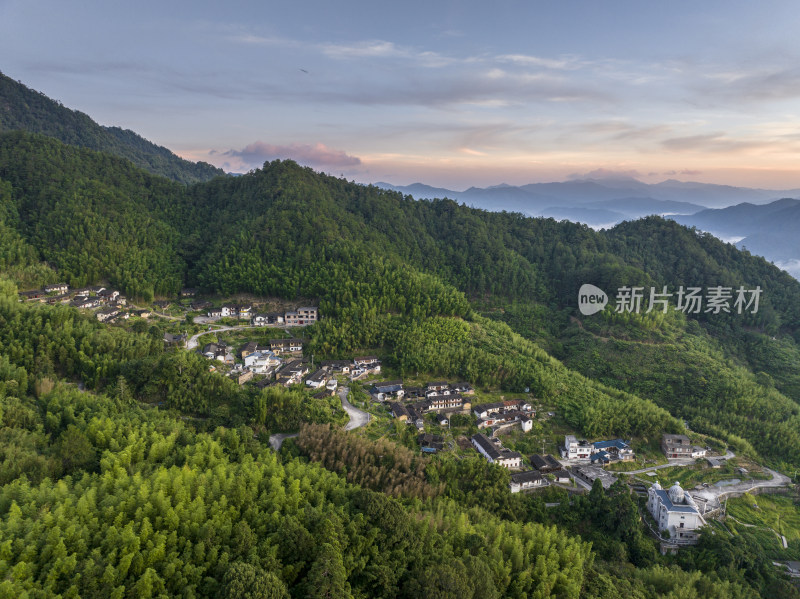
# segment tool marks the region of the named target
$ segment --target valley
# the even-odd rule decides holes
[[[290,160],[274,160],[238,177],[180,160],[142,142],[134,146],[164,161],[136,160],[119,144],[135,138],[99,125],[6,79],[0,149],[0,587],[6,596],[240,597],[242,584],[270,597],[698,597],[799,596],[783,566],[799,559],[797,476],[800,458],[800,282],[763,259],[668,218],[649,216],[597,231],[584,224],[466,206],[450,199],[426,199],[313,171]],[[710,309],[653,308],[650,294],[641,296],[641,311],[620,307],[611,290],[638,288],[678,294],[688,288],[761,290],[758,310]],[[617,195],[643,191],[629,180],[612,188],[586,181],[525,188],[546,203],[559,194],[604,190],[603,210],[623,210]],[[609,304],[589,315],[578,312],[579,290],[586,283],[611,293]],[[746,190],[693,187],[699,197],[740,199]],[[685,185],[661,184],[663,208],[675,209]],[[680,513],[707,516],[704,526],[680,526]],[[9,118],[37,106],[37,119]]]

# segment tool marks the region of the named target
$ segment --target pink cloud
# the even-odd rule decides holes
[[[573,173],[568,176],[568,179],[573,180],[581,180],[586,179],[591,180],[606,179],[637,178],[641,176],[640,172],[634,169],[628,170],[616,170],[603,168],[599,168],[586,173]]]
[[[328,168],[351,167],[361,165],[361,158],[347,154],[346,151],[329,148],[320,142],[314,145],[303,144],[275,145],[257,141],[246,146],[240,150],[233,149],[223,152],[211,151],[210,155],[222,156],[232,159],[230,162],[232,167],[237,163],[242,167],[251,168],[261,166],[264,162],[279,159],[292,159],[302,164],[322,169]]]
[[[684,169],[679,171],[677,170],[672,170],[661,173],[662,175],[669,176],[685,175],[692,176],[701,175],[703,172],[699,170]],[[659,173],[654,172],[649,175],[658,175]]]

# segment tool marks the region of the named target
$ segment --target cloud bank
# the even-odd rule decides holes
[[[217,157],[224,157],[228,159],[224,168],[231,170],[246,170],[259,167],[265,162],[280,159],[291,159],[301,164],[322,170],[334,168],[351,168],[361,164],[361,158],[347,154],[346,151],[329,148],[320,142],[313,145],[303,144],[277,145],[256,141],[239,150],[232,149],[222,152],[212,151],[208,154]]]

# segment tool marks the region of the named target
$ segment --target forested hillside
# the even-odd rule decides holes
[[[81,112],[70,109],[44,95],[17,82],[0,72],[0,132],[19,130],[46,135],[71,145],[105,152],[125,158],[147,171],[184,183],[203,181],[225,174],[222,170],[203,162],[193,163],[179,157],[166,148],[153,144],[132,131],[114,127],[103,127]]]
[[[186,285],[227,295],[239,292],[318,302],[323,319],[306,331],[306,349],[319,359],[375,349],[400,376],[421,372],[469,381],[478,387],[530,393],[558,410],[566,425],[588,437],[615,436],[653,441],[688,424],[774,466],[799,467],[800,438],[800,284],[763,260],[673,223],[655,217],[599,233],[581,225],[466,208],[448,200],[423,201],[316,173],[289,161],[275,161],[249,174],[185,186],[145,172],[123,158],[71,146],[39,134],[0,132],[0,500],[0,588],[5,595],[157,596],[168,595],[241,597],[250,588],[271,597],[715,597],[796,596],[761,553],[750,551],[743,539],[711,538],[681,561],[660,558],[644,534],[628,490],[598,491],[549,511],[541,498],[509,497],[507,474],[480,461],[414,460],[397,445],[345,437],[326,427],[305,429],[296,447],[276,457],[253,432],[297,430],[304,422],[341,423],[336,401],[315,401],[300,389],[246,389],[211,371],[197,354],[164,349],[161,329],[109,327],[68,307],[18,303],[16,291],[63,279],[75,287],[106,281],[137,301],[174,296]],[[623,285],[762,287],[758,314],[614,314],[613,295]],[[576,310],[578,287],[591,282],[610,294],[613,306],[590,318]]]
[[[145,173],[123,160],[67,146],[46,137],[17,132],[0,135],[0,199],[4,205],[2,225],[11,229],[6,262],[21,282],[60,276],[75,287],[104,279],[139,299],[175,295],[184,283],[223,293],[246,292],[287,298],[316,297],[326,319],[312,331],[312,351],[336,357],[363,347],[383,346],[401,372],[425,370],[512,390],[526,388],[563,406],[572,424],[587,434],[649,435],[677,426],[654,406],[659,405],[696,428],[777,461],[800,463],[790,448],[800,446],[800,349],[799,283],[776,268],[729,245],[656,217],[621,225],[608,232],[595,232],[585,226],[466,208],[448,200],[425,201],[315,173],[292,162],[277,161],[247,175],[185,187]],[[763,290],[757,314],[651,313],[574,318],[577,288],[589,281],[613,294],[621,286],[760,286]],[[504,320],[521,338],[478,316]],[[548,350],[573,370],[567,370],[534,344]],[[620,400],[628,403],[627,410],[613,407]]]
[[[679,566],[662,562],[639,524],[634,503],[623,485],[564,503],[564,509],[546,510],[543,498],[507,493],[508,473],[477,458],[456,462],[417,458],[389,442],[375,443],[318,426],[303,432],[302,448],[320,452],[330,470],[290,455],[277,455],[254,438],[250,427],[218,428],[205,433],[167,412],[144,408],[134,400],[122,376],[106,387],[108,394],[83,391],[57,379],[77,373],[99,387],[115,368],[141,360],[184,356],[183,352],[163,353],[159,338],[109,329],[70,309],[18,304],[14,285],[0,279],[0,313],[5,353],[0,363],[0,591],[4,596],[185,597],[337,597],[544,598],[687,597],[691,599],[754,598],[762,592],[791,597],[791,587],[776,577],[767,558],[748,550],[743,541],[710,537]],[[172,379],[152,384],[182,397],[196,371],[177,383],[174,377],[188,367],[173,365]],[[349,474],[338,473],[342,459],[350,460]],[[386,469],[387,458],[397,467]]]

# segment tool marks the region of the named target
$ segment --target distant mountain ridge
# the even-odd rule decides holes
[[[800,190],[778,191],[669,180],[654,184],[647,184],[632,178],[612,179],[580,179],[562,182],[536,183],[518,186],[502,184],[485,188],[472,187],[463,191],[434,187],[420,183],[404,186],[398,186],[382,182],[374,184],[379,187],[411,195],[418,199],[450,198],[468,205],[493,211],[510,211],[532,216],[540,216],[577,221],[596,227],[608,227],[624,220],[636,219],[649,215],[691,215],[708,208],[720,208],[743,202],[763,204],[785,196],[800,196]]]
[[[800,277],[800,238],[797,233],[800,229],[800,199],[784,198],[765,205],[756,205],[749,203],[743,203],[721,209],[708,209],[689,216],[675,216],[674,220],[687,226],[693,226],[722,238],[735,240],[737,246],[757,255],[761,255],[781,266],[796,277]]]
[[[18,130],[46,135],[67,144],[112,154],[129,160],[137,166],[155,174],[183,183],[193,183],[206,181],[225,174],[223,170],[203,162],[194,163],[181,158],[166,148],[152,143],[132,131],[119,128],[101,126],[84,113],[72,110],[0,72],[0,132]]]
[[[628,177],[617,179],[589,179],[515,186],[504,184],[483,188],[471,187],[461,192],[417,183],[405,187],[376,182],[377,187],[412,195],[416,199],[447,198],[490,211],[518,212],[528,216],[545,217],[587,224],[595,229],[612,227],[623,221],[658,215],[712,234],[773,262],[794,276],[800,279],[800,240],[796,234],[800,229],[800,201],[788,196],[800,197],[800,189],[778,191],[670,180],[651,185]]]

